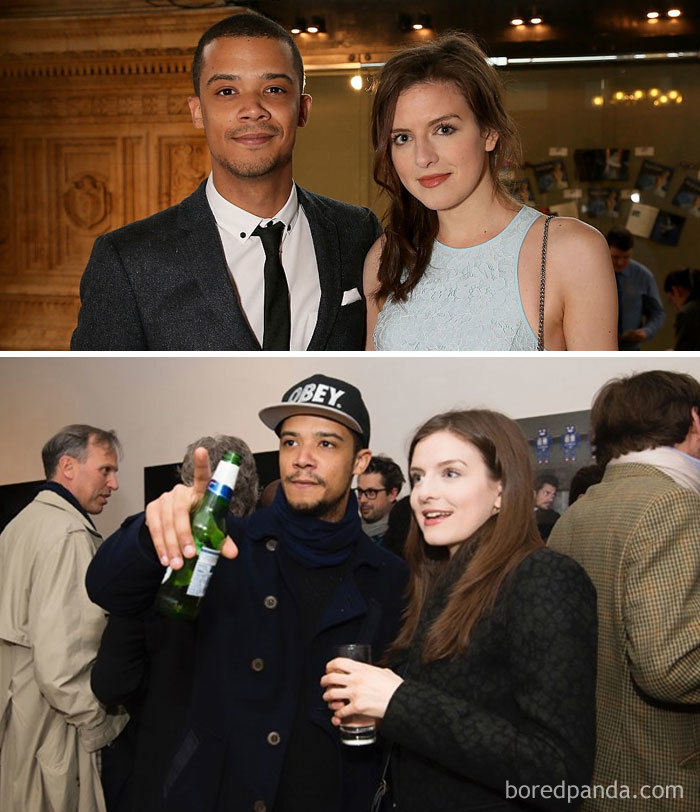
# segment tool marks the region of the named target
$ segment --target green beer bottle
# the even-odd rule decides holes
[[[192,620],[196,618],[201,599],[205,593],[226,534],[226,517],[242,458],[236,452],[226,451],[218,464],[202,501],[192,516],[191,527],[197,553],[193,558],[184,559],[183,567],[178,570],[167,569],[155,600],[156,609],[166,615]]]

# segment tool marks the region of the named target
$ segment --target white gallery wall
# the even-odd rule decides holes
[[[115,529],[124,517],[143,508],[143,467],[179,461],[186,446],[200,435],[222,433],[236,434],[246,440],[254,452],[277,449],[277,437],[257,419],[258,409],[279,401],[282,393],[299,380],[317,372],[350,381],[362,391],[372,419],[372,450],[389,454],[405,469],[407,448],[412,431],[430,415],[455,407],[489,407],[517,418],[587,409],[596,390],[611,377],[652,369],[667,369],[691,373],[700,380],[700,358],[661,352],[657,355],[625,354],[591,356],[483,357],[391,357],[384,355],[335,356],[329,355],[206,357],[0,357],[0,485],[43,478],[40,454],[42,444],[65,424],[82,422],[116,430],[125,448],[119,475],[121,485],[96,523],[105,535]]]

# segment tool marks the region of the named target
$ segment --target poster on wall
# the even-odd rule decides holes
[[[546,193],[550,191],[559,190],[568,188],[568,176],[563,161],[559,160],[540,163],[533,166],[536,178],[537,188],[540,193]]]
[[[651,191],[656,195],[660,197],[665,197],[673,171],[673,167],[649,160],[645,158],[640,168],[635,185],[638,190],[643,191]]]
[[[672,205],[685,209],[691,215],[700,218],[700,181],[697,181],[687,176],[678,190],[672,200]]]
[[[659,211],[657,207],[639,203],[633,203],[627,218],[626,227],[634,236],[638,236],[644,238],[648,238],[656,221]]]
[[[512,180],[507,183],[507,187],[511,195],[517,200],[526,205],[533,207],[536,206],[532,191],[532,187],[529,179],[525,178],[524,179]]]
[[[630,149],[607,148],[605,149],[587,149],[575,150],[574,159],[578,176],[582,181],[591,182],[606,180],[627,180],[629,175],[629,169]]]
[[[682,229],[686,218],[682,216],[663,211],[659,211],[650,235],[650,238],[655,241],[670,246],[677,246],[679,241]]]
[[[629,170],[630,149],[607,148],[604,152],[603,158],[604,162],[602,173],[602,178],[609,180],[628,180]]]
[[[553,474],[558,482],[558,491],[553,508],[560,513],[568,507],[568,493],[572,477],[582,467],[595,463],[590,442],[590,410],[579,411],[523,418],[516,421],[526,435],[531,451],[531,461],[535,478],[543,474]]]
[[[615,188],[601,187],[590,187],[588,190],[588,216],[592,218],[604,217],[618,218],[620,209],[620,190]]]

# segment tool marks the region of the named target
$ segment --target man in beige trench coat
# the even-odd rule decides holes
[[[118,441],[114,433],[82,425],[68,426],[46,443],[42,452],[47,481],[32,502],[10,523],[0,537],[0,811],[5,812],[105,812],[97,760],[97,752],[115,738],[127,721],[126,714],[107,714],[90,690],[90,671],[105,623],[104,612],[90,601],[84,587],[85,570],[102,540],[89,515],[100,513],[117,484]]]

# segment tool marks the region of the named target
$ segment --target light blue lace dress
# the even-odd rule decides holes
[[[431,260],[423,276],[404,303],[398,303],[390,297],[379,314],[374,333],[374,343],[377,350],[394,351],[521,351],[537,349],[537,339],[524,314],[519,293],[517,273],[518,258],[523,241],[530,227],[542,214],[525,205],[501,233],[485,243],[467,248],[452,248],[435,241]]]

